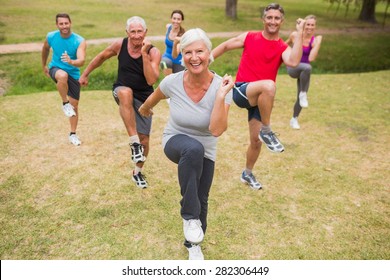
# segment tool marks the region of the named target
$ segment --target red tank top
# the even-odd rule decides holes
[[[236,78],[236,82],[250,82],[268,79],[275,81],[278,70],[282,62],[282,54],[288,46],[282,39],[274,40],[268,40],[262,36],[262,32],[249,32],[245,38],[244,47]]]

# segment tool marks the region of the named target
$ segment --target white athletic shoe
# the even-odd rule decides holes
[[[294,129],[300,129],[300,126],[298,122],[298,119],[293,117],[294,118],[291,118],[290,122],[290,126]]]
[[[81,141],[78,138],[76,134],[73,134],[69,136],[69,139],[70,143],[76,146],[77,146],[81,145]]]
[[[65,116],[69,117],[76,116],[76,112],[74,111],[74,107],[69,103],[65,103],[67,104],[63,105],[63,111],[65,115]]]
[[[189,253],[189,260],[204,260],[204,256],[201,249],[200,245],[192,244],[191,243],[191,247],[187,248],[187,249]]]
[[[305,92],[300,92],[299,95],[299,102],[301,107],[303,108],[307,108],[308,106],[307,93]]]
[[[198,219],[193,219],[187,220],[183,219],[183,227],[184,235],[187,241],[193,244],[198,244],[202,242],[204,238],[204,234],[203,230],[201,226],[202,224],[200,220]]]

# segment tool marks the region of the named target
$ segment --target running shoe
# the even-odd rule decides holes
[[[257,180],[253,174],[254,173],[248,174],[246,174],[245,169],[242,173],[241,178],[240,177],[241,181],[242,182],[248,185],[249,185],[250,188],[254,190],[260,190],[262,187],[261,183],[257,181]]]
[[[301,107],[303,108],[307,108],[308,106],[307,93],[305,92],[300,92],[299,95],[299,102]]]
[[[134,174],[134,170],[133,172],[132,179],[136,184],[137,187],[143,189],[148,187],[148,184],[146,180],[146,176],[144,175],[140,172],[138,174]]]
[[[191,244],[191,247],[187,247],[187,249],[189,253],[189,260],[204,260],[204,256],[201,249],[200,245],[195,244]]]
[[[294,118],[291,118],[290,122],[290,126],[294,129],[300,129],[300,126],[298,122],[298,119],[293,117]]]
[[[187,220],[183,219],[183,227],[184,235],[187,241],[194,244],[198,244],[202,242],[204,238],[204,234],[203,230],[201,226],[202,224],[200,220],[198,219],[193,219]]]
[[[77,146],[81,145],[81,141],[79,139],[76,134],[71,134],[70,136],[69,134],[69,139],[70,143],[76,146]]]
[[[272,131],[268,133],[264,133],[263,131],[260,131],[259,135],[259,139],[263,142],[270,151],[276,153],[280,153],[284,151],[284,147],[277,137],[276,136]]]
[[[142,144],[138,143],[132,143],[134,144],[130,144],[131,152],[131,158],[134,163],[144,162],[146,159],[146,157],[144,155],[144,148]]]
[[[64,104],[62,108],[63,108],[63,113],[64,111],[65,116],[69,117],[76,116],[76,111],[75,113],[74,108],[69,102],[65,104]]]

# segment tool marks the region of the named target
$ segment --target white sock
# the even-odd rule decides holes
[[[134,135],[129,137],[130,144],[135,143],[140,143],[140,140],[138,135]]]
[[[142,171],[142,167],[135,166],[134,171],[134,175],[135,175]]]

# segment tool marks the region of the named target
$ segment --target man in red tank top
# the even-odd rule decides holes
[[[239,107],[248,109],[248,118],[250,138],[250,143],[246,155],[246,166],[241,175],[241,181],[247,184],[253,189],[258,190],[262,188],[261,183],[257,181],[252,171],[260,153],[262,143],[266,144],[267,148],[272,152],[279,153],[284,151],[284,147],[271,129],[270,121],[276,90],[275,82],[278,69],[283,62],[286,66],[294,67],[299,64],[302,54],[302,37],[305,21],[299,18],[296,25],[297,33],[295,43],[292,48],[285,43],[279,36],[279,31],[284,19],[284,10],[279,4],[273,3],[265,7],[262,17],[264,28],[262,31],[254,32],[246,32],[222,43],[211,52],[215,59],[226,52],[234,49],[243,48],[242,55],[236,77],[236,81],[233,93],[233,99]]]

